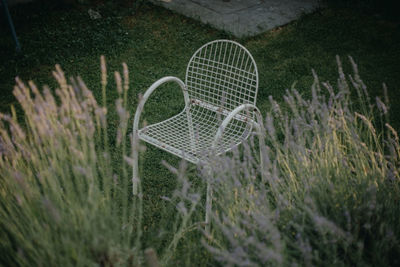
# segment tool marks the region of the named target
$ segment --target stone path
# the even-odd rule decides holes
[[[266,31],[288,23],[298,18],[303,14],[311,13],[321,5],[320,0],[150,0],[154,3],[189,17],[199,20],[204,23],[207,23],[218,29],[227,31],[238,37],[253,36]]]

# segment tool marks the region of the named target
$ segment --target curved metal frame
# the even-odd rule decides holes
[[[167,76],[162,78],[155,82],[148,88],[143,96],[140,100],[137,107],[134,118],[133,127],[133,141],[134,139],[132,151],[133,163],[133,172],[132,185],[133,195],[137,195],[138,193],[139,176],[138,175],[138,143],[139,139],[138,135],[140,116],[143,110],[145,104],[152,93],[161,85],[167,82],[173,81],[177,83],[181,88],[184,94],[185,106],[189,106],[189,97],[187,93],[186,87],[182,80],[176,77],[171,76]]]
[[[222,39],[209,42],[197,49],[190,59],[186,69],[185,82],[188,92],[189,97],[197,100],[209,108],[214,108],[219,110],[220,107],[213,107],[213,104],[207,103],[203,103],[199,98],[205,97],[202,91],[199,87],[206,86],[207,82],[202,79],[204,74],[199,76],[199,72],[204,71],[215,76],[221,75],[221,72],[229,72],[232,80],[229,87],[223,86],[226,92],[231,90],[230,86],[236,87],[231,98],[233,97],[242,100],[229,109],[224,111],[230,112],[238,106],[245,103],[256,105],[256,101],[258,92],[258,86],[259,82],[257,65],[251,53],[242,45],[234,41]],[[191,82],[194,78],[196,86],[192,86]],[[244,80],[237,79],[239,75]],[[254,95],[249,94],[249,92],[254,92]],[[239,93],[235,90],[240,88]],[[253,100],[246,99],[246,96]],[[222,82],[229,82],[225,80]]]
[[[242,45],[241,44],[231,40],[223,39],[219,39],[221,40],[215,40],[205,44],[198,49],[192,56],[189,61],[188,65],[186,69],[185,81],[187,85],[187,83],[189,71],[189,67],[190,65],[193,61],[196,55],[206,47],[215,43],[222,42],[230,43],[235,45],[239,47],[244,51],[246,52],[255,68],[256,83],[255,87],[256,87],[255,91],[254,102],[253,104],[256,105],[256,100],[257,98],[259,81],[258,76],[258,72],[257,65],[253,57],[249,51],[248,52],[247,48]]]
[[[216,145],[217,145],[220,138],[221,138],[226,127],[229,123],[235,116],[236,115],[242,111],[252,109],[255,111],[257,123],[253,121],[252,122],[253,126],[257,129],[258,133],[259,134],[263,135],[262,128],[263,128],[263,124],[261,114],[259,110],[255,105],[249,104],[243,104],[233,110],[223,121],[216,134],[212,145],[212,149],[215,149]]]
[[[260,111],[255,105],[258,91],[258,71],[254,59],[246,48],[235,42],[228,40],[217,40],[206,44],[199,48],[194,54],[190,60],[186,72],[186,81],[187,83],[190,64],[198,53],[205,47],[221,41],[231,43],[241,48],[249,57],[254,68],[256,79],[254,99],[254,103],[248,103],[239,105],[232,110],[223,110],[222,113],[227,115],[219,127],[212,143],[211,150],[210,152],[215,152],[217,147],[218,143],[224,135],[224,131],[230,122],[235,118],[242,116],[241,114],[245,111],[251,111],[253,116],[249,117],[247,115],[245,121],[255,127],[260,144],[260,157],[262,172],[262,176],[264,172],[263,162],[264,164],[263,154],[261,150],[264,146],[264,132],[265,132]],[[135,113],[133,125],[133,144],[132,148],[133,166],[132,187],[133,195],[138,195],[138,190],[140,183],[138,172],[139,124],[141,114],[145,104],[152,93],[162,84],[172,81],[177,83],[181,88],[183,92],[185,103],[185,107],[182,112],[186,111],[189,124],[189,130],[191,138],[191,142],[194,142],[193,126],[192,124],[190,110],[191,106],[190,93],[187,86],[183,81],[176,77],[171,76],[167,76],[153,83],[147,90],[139,102]],[[207,182],[206,215],[205,221],[206,223],[206,231],[209,231],[209,227],[212,202],[212,191],[210,183]],[[216,108],[211,105],[211,109]]]

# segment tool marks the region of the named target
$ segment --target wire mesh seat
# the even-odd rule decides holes
[[[139,138],[158,147],[187,160],[195,164],[202,160],[207,161],[212,148],[212,143],[219,127],[222,121],[218,113],[202,107],[196,106],[191,108],[191,115],[193,130],[193,136],[191,136],[188,117],[185,111],[165,121],[151,125],[139,130]],[[214,153],[220,154],[227,151],[236,146],[248,137],[251,130],[251,124],[235,119],[232,123],[228,124],[220,141],[219,146],[216,147]]]
[[[197,164],[201,162],[207,163],[211,154],[217,155],[230,150],[245,140],[254,128],[262,135],[262,121],[260,113],[255,105],[258,87],[258,74],[255,62],[248,50],[237,42],[226,40],[216,40],[203,45],[194,53],[187,66],[185,83],[178,78],[170,76],[158,80],[148,89],[139,103],[135,115],[133,127],[134,140],[142,140],[191,162]],[[154,90],[162,84],[170,81],[176,82],[184,92],[185,107],[182,112],[164,121],[147,126],[139,130],[139,119],[145,103]],[[139,182],[138,171],[138,151],[134,149],[133,158],[134,162],[133,171],[133,190],[136,195]],[[207,191],[207,202],[206,221],[208,224],[208,215],[211,208],[211,190],[208,184]]]

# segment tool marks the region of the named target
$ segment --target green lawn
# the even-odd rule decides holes
[[[311,96],[310,87],[313,81],[310,69],[315,69],[321,80],[336,83],[337,75],[336,54],[343,59],[345,72],[351,73],[347,55],[351,55],[358,64],[361,76],[373,97],[382,95],[382,81],[387,84],[393,114],[400,112],[400,22],[390,21],[378,14],[365,14],[358,10],[329,8],[305,16],[290,24],[255,37],[240,39],[159,7],[148,4],[143,5],[136,9],[118,7],[111,4],[101,4],[95,7],[102,15],[102,19],[90,20],[86,6],[73,7],[45,6],[33,3],[10,8],[22,49],[22,54],[14,54],[14,44],[5,21],[1,20],[0,47],[0,112],[8,112],[10,104],[17,104],[12,93],[15,75],[26,81],[33,80],[39,85],[56,86],[51,74],[56,63],[60,64],[68,76],[80,75],[100,102],[101,96],[100,73],[100,55],[106,55],[110,80],[108,88],[108,105],[113,106],[117,95],[113,80],[113,71],[122,69],[120,64],[125,61],[130,69],[131,85],[129,99],[131,115],[135,110],[139,93],[143,93],[155,81],[163,76],[172,75],[184,79],[186,64],[195,50],[208,41],[224,38],[237,40],[251,51],[257,64],[260,77],[257,104],[264,116],[269,107],[268,95],[272,95],[276,100],[281,101],[285,90],[295,84],[301,95]],[[149,245],[157,238],[152,234],[158,226],[160,210],[164,207],[159,197],[169,194],[175,186],[174,176],[159,163],[164,159],[175,164],[179,159],[148,145],[141,164],[145,198],[145,228]],[[180,111],[183,106],[183,99],[177,87],[165,85],[150,99],[142,116],[150,123],[162,120]],[[211,259],[198,242],[199,253],[194,260],[205,264]],[[117,115],[110,109],[111,129],[117,126]],[[396,129],[400,129],[400,121],[391,120]],[[186,260],[183,255],[177,262],[182,263]],[[194,175],[195,166],[190,166]],[[182,256],[185,250],[183,241]]]

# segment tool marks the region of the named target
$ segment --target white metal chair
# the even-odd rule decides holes
[[[205,44],[194,53],[187,66],[185,83],[178,78],[170,76],[162,78],[151,85],[139,103],[135,114],[133,126],[134,144],[137,148],[137,143],[140,139],[195,164],[202,162],[208,165],[210,154],[217,155],[228,151],[239,144],[248,137],[254,126],[258,133],[260,142],[264,143],[262,119],[259,109],[255,106],[258,87],[258,74],[255,61],[247,49],[238,43],[230,40],[217,40]],[[170,81],[176,82],[183,91],[185,106],[182,112],[164,121],[147,126],[139,130],[140,115],[147,100],[156,88],[162,84]],[[140,181],[138,175],[138,149],[134,149],[133,158],[134,162],[133,171],[133,192],[135,196],[138,192],[138,186]],[[206,223],[209,224],[209,215],[211,211],[211,188],[208,182],[207,187],[206,212]],[[261,165],[263,161],[261,152]]]

